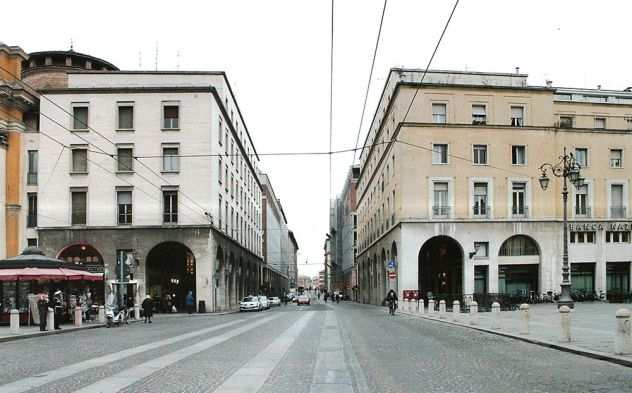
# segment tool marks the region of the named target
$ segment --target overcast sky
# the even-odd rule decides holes
[[[105,59],[125,70],[154,69],[156,41],[159,45],[158,70],[212,70],[226,71],[258,152],[327,151],[329,146],[329,78],[330,0],[289,0],[125,1],[111,0],[104,2],[42,0],[2,4],[4,17],[0,29],[0,40],[10,45],[20,45],[26,52],[68,49],[72,38],[75,50]],[[622,89],[632,85],[632,55],[629,48],[632,1],[529,0],[462,0],[431,68],[480,71],[512,72],[516,66],[530,75],[529,84],[542,86],[547,78],[553,80],[555,86]],[[334,44],[334,150],[354,147],[383,0],[336,0]],[[262,157],[262,167],[269,175],[299,244],[299,272],[314,275],[322,269],[324,237],[328,227],[329,174],[327,157],[268,157]],[[361,137],[362,142],[389,68],[402,66],[424,68],[453,5],[453,0],[390,0],[387,8],[365,122]],[[335,193],[340,192],[353,155],[335,156],[333,181]]]

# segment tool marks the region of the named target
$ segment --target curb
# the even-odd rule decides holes
[[[514,339],[525,342],[578,355],[591,358],[605,361],[627,367],[632,367],[632,358],[627,358],[620,356],[603,352],[586,349],[571,345],[565,345],[531,337],[527,335],[522,335],[496,330],[471,325],[423,315],[400,311],[399,313],[406,316],[462,327],[487,333]]]

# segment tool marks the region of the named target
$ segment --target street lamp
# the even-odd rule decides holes
[[[553,175],[564,179],[562,194],[563,198],[563,257],[561,291],[560,297],[558,301],[558,308],[563,305],[573,308],[574,303],[570,295],[570,291],[571,283],[569,277],[568,248],[568,237],[567,206],[568,196],[567,177],[577,188],[584,185],[584,179],[580,177],[580,172],[581,166],[577,163],[575,158],[572,153],[567,153],[564,146],[564,154],[559,157],[559,162],[556,164],[543,163],[540,167],[541,175],[539,179],[540,186],[543,190],[547,189],[550,180],[546,173],[549,169]]]

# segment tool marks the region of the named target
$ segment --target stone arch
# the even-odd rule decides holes
[[[435,297],[439,296],[449,302],[454,298],[459,299],[462,294],[464,285],[463,270],[464,254],[461,246],[456,240],[451,237],[442,235],[430,238],[423,245],[420,250],[418,257],[418,287],[420,294],[423,298]]]
[[[498,292],[518,296],[527,296],[532,292],[539,293],[540,281],[541,250],[537,241],[530,236],[522,234],[518,234],[510,237],[503,242],[498,252]]]
[[[184,300],[189,290],[192,291],[195,299],[196,293],[196,266],[195,257],[190,248],[182,243],[173,241],[165,241],[154,246],[147,255],[146,262],[146,279],[148,291],[155,297],[163,299],[168,293],[176,298],[171,300],[178,310],[184,310]]]

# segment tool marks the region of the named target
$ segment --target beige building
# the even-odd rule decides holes
[[[422,295],[492,293],[526,296],[560,290],[563,241],[562,179],[553,177],[547,191],[541,190],[538,180],[542,163],[557,163],[565,148],[577,158],[586,185],[578,188],[569,184],[569,253],[573,290],[587,293],[606,291],[611,297],[630,292],[630,267],[632,259],[630,197],[631,162],[627,162],[627,153],[632,151],[632,90],[578,89],[528,85],[526,74],[429,71],[420,85],[423,70],[391,69],[360,157],[361,171],[358,184],[358,268],[361,302],[379,303],[390,287],[401,293],[407,289],[419,290]]]

